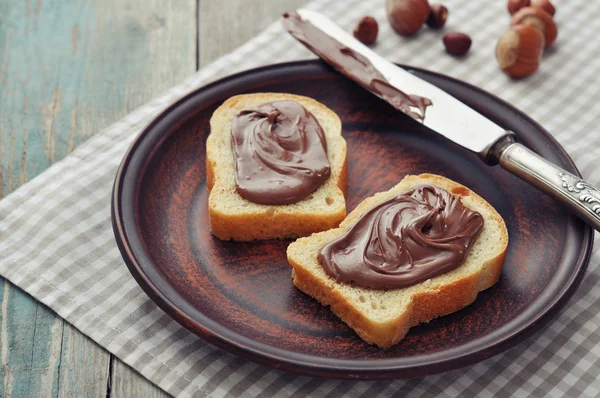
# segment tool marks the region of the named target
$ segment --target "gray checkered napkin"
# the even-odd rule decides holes
[[[172,320],[152,303],[134,281],[123,262],[114,241],[110,220],[111,184],[120,161],[130,143],[142,128],[166,106],[190,91],[225,74],[273,62],[313,57],[275,23],[253,40],[207,67],[153,101],[96,135],[65,158],[0,202],[0,273],[33,296],[167,392],[181,396],[365,396],[390,396],[398,392],[417,396],[512,395],[553,396],[597,396],[600,392],[600,256],[595,249],[588,272],[581,286],[566,308],[545,330],[502,354],[466,368],[418,379],[377,382],[328,380],[286,373],[261,366],[226,353],[203,341]],[[529,80],[513,82],[499,71],[493,56],[495,43],[507,26],[498,16],[506,16],[505,1],[482,1],[445,0],[452,13],[448,28],[469,32],[476,44],[470,56],[462,60],[440,55],[439,34],[425,29],[416,40],[404,39],[392,33],[387,23],[380,23],[380,39],[374,50],[394,61],[406,63],[451,75],[494,93],[531,116],[549,130],[571,155],[584,176],[597,186],[600,182],[597,160],[600,156],[600,96],[598,92],[600,69],[600,20],[597,16],[596,1],[570,0],[557,1],[560,35],[556,50],[545,56],[541,69]],[[383,22],[385,17],[381,0],[316,0],[308,6],[324,13],[349,31],[361,16],[368,14]]]

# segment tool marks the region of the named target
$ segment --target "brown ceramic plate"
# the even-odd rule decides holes
[[[118,245],[133,276],[152,299],[173,318],[204,339],[235,354],[279,369],[331,377],[374,379],[421,376],[473,363],[501,352],[537,330],[566,303],[583,277],[592,246],[592,231],[560,205],[502,169],[484,165],[474,155],[421,126],[316,60],[269,66],[234,75],[197,90],[166,110],[142,132],[126,155],[116,177],[113,196],[113,225]],[[407,174],[429,172],[443,175],[470,187],[493,205],[506,220],[511,241],[500,281],[466,309],[411,329],[406,338],[392,348],[382,349],[366,344],[326,308],[294,288],[285,254],[289,241],[225,242],[212,237],[209,230],[205,178],[205,144],[212,112],[231,95],[253,92],[286,92],[312,97],[334,110],[341,117],[349,152],[349,177],[348,210],[353,209],[363,199],[391,187]],[[522,143],[574,174],[580,175],[568,155],[546,131],[519,111],[487,93],[451,78],[422,70],[412,69],[419,76],[436,84],[501,125],[515,132]]]

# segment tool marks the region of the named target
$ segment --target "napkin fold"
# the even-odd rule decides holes
[[[36,298],[87,335],[169,393],[181,396],[365,396],[390,396],[395,393],[440,396],[472,395],[595,396],[600,395],[600,270],[597,266],[600,256],[595,249],[585,280],[568,304],[546,328],[510,350],[472,366],[419,379],[388,381],[343,381],[309,377],[278,371],[238,358],[203,341],[172,320],[150,300],[132,278],[116,247],[110,222],[110,201],[113,178],[125,151],[141,129],[170,104],[192,90],[225,75],[256,66],[315,57],[285,33],[278,22],[239,49],[217,61],[88,140],[74,152],[0,202],[0,274]],[[594,2],[582,0],[556,1],[559,38],[552,50],[546,52],[540,71],[528,79],[513,81],[499,70],[493,55],[495,44],[510,22],[504,1],[489,2],[446,0],[450,15],[446,29],[467,32],[474,40],[468,57],[457,59],[444,54],[440,33],[425,28],[414,38],[403,38],[391,32],[381,0],[315,0],[308,7],[323,13],[349,31],[365,14],[377,18],[381,30],[374,50],[391,60],[433,70],[468,82],[499,96],[540,122],[565,148],[589,182],[599,186],[600,131],[600,94],[597,88],[600,81],[600,22]]]

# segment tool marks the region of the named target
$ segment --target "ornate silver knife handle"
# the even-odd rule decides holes
[[[600,231],[600,191],[589,183],[544,159],[524,146],[509,139],[492,149],[491,154],[502,167],[563,203],[574,213],[595,229]]]

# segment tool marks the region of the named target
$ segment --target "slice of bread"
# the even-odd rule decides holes
[[[211,233],[224,241],[230,239],[244,241],[259,239],[292,238],[309,235],[314,232],[323,231],[338,226],[346,214],[345,196],[347,185],[347,154],[346,143],[342,136],[341,121],[334,112],[322,104],[308,97],[279,93],[258,93],[230,97],[214,113],[210,121],[211,131],[206,144],[206,165],[207,185],[210,192],[208,205]],[[254,203],[243,198],[236,190],[235,175],[235,165],[231,145],[231,128],[233,119],[240,111],[278,100],[292,100],[298,102],[315,116],[325,133],[327,144],[327,154],[331,168],[330,177],[313,193],[299,202],[287,205],[266,205]]]
[[[508,244],[508,233],[502,217],[486,201],[466,187],[444,177],[430,174],[422,174],[417,176],[408,176],[389,191],[379,193],[363,201],[337,228],[302,238],[290,244],[287,250],[287,256],[292,268],[293,282],[299,289],[318,300],[324,305],[329,305],[334,313],[355,330],[360,337],[369,343],[384,347],[390,346],[401,340],[407,333],[410,327],[456,311],[472,303],[479,292],[493,286],[500,276]],[[339,237],[355,224],[362,215],[380,203],[394,196],[407,191],[420,184],[431,184],[459,196],[464,206],[477,211],[483,216],[484,225],[464,263],[454,270],[406,288],[389,290],[375,290],[337,282],[325,273],[317,258],[318,253],[324,245]]]

